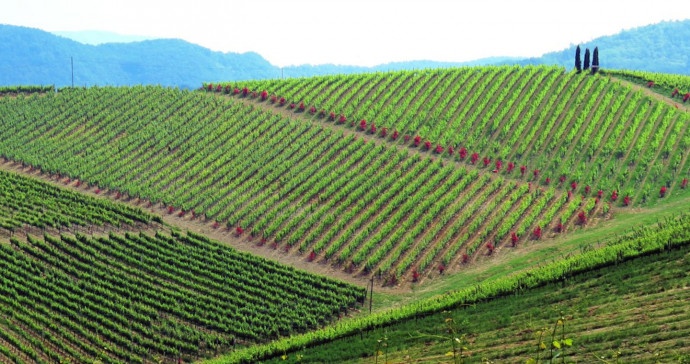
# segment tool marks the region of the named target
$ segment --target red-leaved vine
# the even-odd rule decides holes
[[[533,237],[534,235],[535,239],[540,239],[542,235],[542,230],[540,226],[538,226],[534,229],[533,233]]]
[[[465,159],[466,158],[468,153],[466,148],[465,147],[461,147],[458,153],[459,153],[461,159]]]

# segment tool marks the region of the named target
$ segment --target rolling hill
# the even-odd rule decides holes
[[[382,284],[417,281],[456,269],[482,256],[543,239],[551,239],[609,218],[614,209],[653,206],[686,195],[684,176],[688,176],[687,114],[609,77],[569,73],[560,68],[504,66],[250,82],[208,88],[213,92],[193,92],[155,87],[69,89],[41,96],[6,98],[0,105],[4,112],[3,125],[8,135],[0,144],[0,154],[6,158],[161,206],[187,220],[201,218],[214,228],[241,229],[264,244],[310,262],[325,262],[358,277],[374,277]]]
[[[687,276],[681,268],[687,257],[689,215],[678,214],[687,207],[690,145],[688,106],[667,93],[676,87],[685,95],[688,77],[625,71],[592,75],[550,66],[485,66],[301,78],[208,83],[196,90],[150,86],[42,89],[29,87],[0,89],[0,167],[14,173],[1,173],[0,226],[0,252],[3,299],[0,305],[0,361],[48,362],[63,358],[85,361],[153,362],[157,360],[195,360],[230,352],[216,362],[254,362],[268,359],[317,361],[332,350],[343,360],[377,360],[377,340],[391,330],[387,354],[404,361],[411,351],[427,351],[414,359],[443,360],[445,339],[438,339],[439,327],[473,313],[484,322],[465,326],[471,354],[498,360],[523,359],[539,351],[522,330],[568,322],[579,352],[563,354],[578,361],[623,346],[615,340],[636,340],[653,351],[630,350],[620,357],[645,360],[654,355],[664,359],[682,359],[688,351],[679,345],[687,319],[679,310],[686,298]],[[615,319],[608,316],[621,307],[604,298],[580,304],[579,291],[601,296],[610,282],[598,277],[609,273],[628,278],[628,286],[614,293],[640,307],[655,306],[644,327],[620,327],[621,320],[643,320],[633,308]],[[351,282],[345,283],[288,268],[235,250],[224,244]],[[77,192],[70,193],[13,175],[26,173]],[[663,334],[667,313],[678,320],[673,334]],[[413,327],[438,340],[409,339]],[[369,296],[372,313],[351,310]],[[30,235],[48,225],[52,229],[41,239]],[[534,303],[546,300],[553,304],[541,311]],[[94,233],[90,224],[107,226]],[[34,309],[22,302],[40,302]],[[42,342],[35,333],[47,331]]]
[[[517,64],[526,65],[557,65],[571,69],[574,62],[575,44],[563,50],[527,60],[513,57],[495,57],[466,62],[449,63],[427,60],[396,62],[370,67],[343,65],[299,65],[280,68],[271,64],[257,53],[219,53],[178,39],[161,39],[122,43],[107,43],[96,46],[84,44],[40,30],[0,24],[0,50],[4,56],[0,60],[0,85],[25,85],[29,84],[66,86],[71,85],[70,57],[74,58],[74,81],[76,86],[155,84],[193,89],[206,80],[253,80],[285,77],[294,78],[328,75],[365,73],[470,66]],[[680,74],[689,74],[690,66],[687,55],[690,49],[687,39],[690,34],[690,20],[671,22],[665,22],[623,31],[617,34],[598,38],[582,43],[583,49],[598,46],[601,52],[601,64],[604,69],[623,69]]]

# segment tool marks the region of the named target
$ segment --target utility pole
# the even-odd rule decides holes
[[[284,79],[284,69],[285,68],[281,67],[281,79]]]
[[[371,282],[370,298],[370,302],[369,309],[371,315],[372,310],[373,298],[374,282],[374,278],[372,275]]]
[[[71,57],[71,70],[72,84],[72,88],[74,88],[74,77],[73,62],[73,58],[71,55],[70,59]]]

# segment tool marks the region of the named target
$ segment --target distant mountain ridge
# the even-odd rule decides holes
[[[70,57],[74,59],[74,86],[153,84],[186,88],[198,88],[204,81],[227,80],[272,79],[284,77],[305,77],[322,75],[487,65],[518,64],[536,64],[559,65],[573,69],[575,44],[563,50],[535,58],[494,57],[459,63],[428,61],[395,62],[371,67],[339,65],[303,65],[278,68],[256,53],[220,53],[179,39],[159,39],[129,42],[106,43],[98,45],[85,44],[37,29],[0,24],[0,85],[45,85],[68,86],[72,83]],[[640,70],[682,74],[690,74],[690,20],[655,24],[624,31],[616,35],[602,37],[581,44],[581,49],[599,47],[601,68]],[[101,41],[109,36],[101,34]]]
[[[73,40],[83,44],[94,45],[98,45],[106,43],[129,43],[156,39],[155,37],[132,35],[124,35],[112,32],[93,30],[86,31],[54,31],[50,33]]]
[[[583,54],[586,48],[593,49],[598,46],[601,68],[635,70],[690,75],[690,20],[663,22],[622,31],[615,35],[600,37],[588,42],[580,43]],[[574,60],[576,43],[563,50],[549,53],[540,57],[521,60],[519,64],[534,64],[561,65],[569,69],[574,68]]]

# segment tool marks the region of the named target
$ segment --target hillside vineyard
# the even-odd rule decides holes
[[[94,186],[160,204],[183,219],[207,219],[208,223],[237,231],[238,238],[257,237],[254,241],[312,261],[326,261],[354,274],[379,277],[383,283],[416,280],[472,260],[482,254],[563,233],[605,218],[612,208],[647,205],[684,192],[688,150],[687,115],[605,76],[576,75],[554,67],[483,67],[207,85],[201,93],[154,87],[66,89],[56,93],[0,99],[4,137],[0,142],[0,153],[6,158]]]

